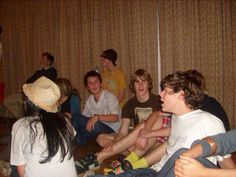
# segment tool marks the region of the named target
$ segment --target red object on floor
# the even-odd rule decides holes
[[[0,104],[2,104],[4,100],[4,92],[5,84],[4,83],[0,83]]]

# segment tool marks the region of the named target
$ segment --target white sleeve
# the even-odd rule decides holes
[[[24,148],[26,140],[25,139],[25,133],[27,133],[27,129],[26,131],[23,125],[22,127],[22,118],[13,125],[11,136],[12,134],[11,145],[10,163],[12,165],[16,165],[16,166],[20,165],[24,165],[25,164],[24,153]]]

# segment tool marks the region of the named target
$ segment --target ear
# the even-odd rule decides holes
[[[178,95],[179,93],[179,99],[184,100],[185,100],[185,94],[183,90],[179,91]]]

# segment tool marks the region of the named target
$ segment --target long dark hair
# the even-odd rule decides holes
[[[26,103],[27,111],[29,116],[37,116],[40,118],[36,119],[32,119],[30,122],[30,135],[31,151],[32,151],[34,144],[35,141],[38,134],[37,126],[40,122],[41,123],[44,131],[44,136],[46,136],[47,144],[48,155],[44,159],[40,161],[40,163],[44,163],[48,162],[56,155],[59,150],[61,151],[61,163],[64,159],[65,157],[69,152],[69,158],[73,157],[72,156],[72,142],[74,134],[72,127],[68,124],[66,120],[61,113],[51,113],[41,109],[33,104],[30,100],[27,100],[28,103]]]

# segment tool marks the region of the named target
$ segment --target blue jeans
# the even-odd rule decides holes
[[[89,118],[81,114],[79,114],[78,113],[77,118],[74,118],[73,123],[77,133],[76,138],[77,143],[80,144],[86,144],[89,139],[97,137],[99,134],[104,133],[114,133],[115,131],[107,125],[102,122],[98,121],[94,124],[93,130],[89,131],[86,130],[86,126],[89,120]]]
[[[11,172],[10,177],[19,177],[17,171],[16,166],[10,165],[11,169]]]
[[[174,172],[174,166],[175,162],[179,157],[181,154],[187,150],[186,148],[182,148],[180,149],[173,154],[168,160],[159,172],[159,173],[157,177],[175,177]],[[218,168],[217,166],[210,161],[205,158],[196,158],[200,163],[206,167],[211,168]]]

